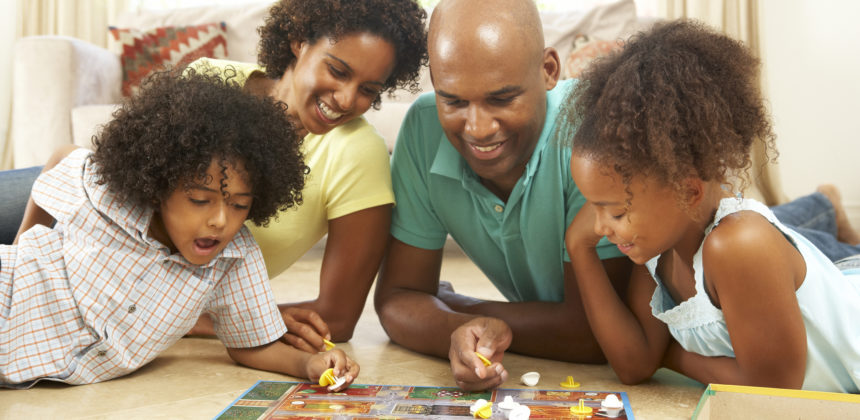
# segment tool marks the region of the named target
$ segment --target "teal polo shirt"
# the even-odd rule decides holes
[[[408,112],[401,127],[392,160],[392,178],[396,201],[393,213],[391,235],[410,246],[433,250],[442,248],[449,234],[509,301],[562,301],[564,294],[563,262],[570,261],[563,242],[566,228],[586,200],[572,180],[569,165],[572,151],[555,140],[556,118],[567,92],[574,86],[574,81],[566,80],[547,93],[547,115],[541,135],[523,174],[516,184],[507,202],[501,200],[482,185],[479,178],[445,136],[438,119],[434,93],[425,94],[417,99]],[[618,249],[604,238],[598,246],[598,253],[602,259],[623,256]]]

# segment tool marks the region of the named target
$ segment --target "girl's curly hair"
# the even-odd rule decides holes
[[[396,62],[391,75],[385,82],[383,92],[393,93],[399,87],[414,93],[419,90],[418,81],[420,68],[427,63],[427,52],[426,13],[414,0],[281,0],[272,6],[263,26],[258,29],[261,38],[258,50],[258,63],[265,67],[268,78],[279,79],[296,60],[290,45],[292,41],[306,41],[313,44],[325,36],[335,41],[345,36],[357,33],[369,33],[388,41],[394,46]],[[381,98],[379,95],[373,103],[374,110],[379,108]]]
[[[750,149],[755,140],[765,141],[766,156],[774,149],[774,135],[758,84],[759,63],[742,43],[712,30],[700,23],[685,20],[656,24],[650,31],[633,36],[621,51],[595,61],[583,74],[582,79],[569,96],[561,115],[561,135],[572,140],[573,151],[613,168],[628,186],[634,173],[652,176],[681,194],[681,181],[692,174],[706,181],[728,182],[731,175],[740,176],[741,190],[749,183],[747,171],[751,167]]]
[[[277,212],[300,204],[307,169],[300,151],[300,140],[286,117],[285,104],[245,93],[230,78],[211,73],[206,74],[187,69],[182,75],[171,71],[155,73],[144,81],[138,94],[126,100],[93,142],[96,149],[92,157],[97,166],[99,181],[124,200],[136,205],[157,206],[177,188],[186,188],[188,183],[205,179],[214,158],[225,169],[229,163],[240,172],[252,189],[253,199],[248,218],[257,225],[265,225]]]

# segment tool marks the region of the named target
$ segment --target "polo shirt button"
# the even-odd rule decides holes
[[[104,350],[100,350],[97,352],[97,356],[100,357],[105,357],[106,355],[106,351]]]
[[[498,204],[494,206],[494,210],[498,213],[500,213],[504,211],[504,207]]]
[[[128,307],[128,313],[134,313],[136,310],[136,305],[133,304]]]

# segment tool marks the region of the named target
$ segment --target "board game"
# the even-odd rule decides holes
[[[607,418],[606,413],[601,410],[601,402],[610,392],[597,392],[574,390],[502,389],[478,392],[469,392],[451,387],[431,387],[396,385],[368,385],[354,384],[340,392],[328,392],[325,387],[310,383],[269,381],[259,381],[218,415],[216,419],[367,419],[434,419],[471,418],[469,407],[480,399],[495,402],[503,401],[505,396],[510,396],[518,403],[529,406],[531,412],[530,419],[562,419]],[[623,401],[624,408],[614,419],[634,419],[627,395],[623,392],[611,392]],[[585,405],[594,409],[593,414],[586,416],[572,414],[569,408],[579,404],[580,399],[584,400]],[[494,403],[492,419],[506,419],[505,415]]]

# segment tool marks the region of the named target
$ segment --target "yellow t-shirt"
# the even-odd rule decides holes
[[[269,276],[274,277],[289,267],[305,253],[328,232],[328,220],[333,219],[372,207],[395,203],[391,182],[389,155],[384,141],[377,131],[362,116],[329,131],[323,135],[309,134],[304,138],[302,148],[306,163],[310,170],[303,192],[303,205],[278,213],[277,220],[272,219],[267,227],[258,227],[249,222],[247,224],[262,250]],[[243,84],[253,71],[261,71],[260,67],[252,64],[210,59],[200,59],[190,65],[195,68],[207,64],[217,68],[232,66],[237,70],[237,83]]]

